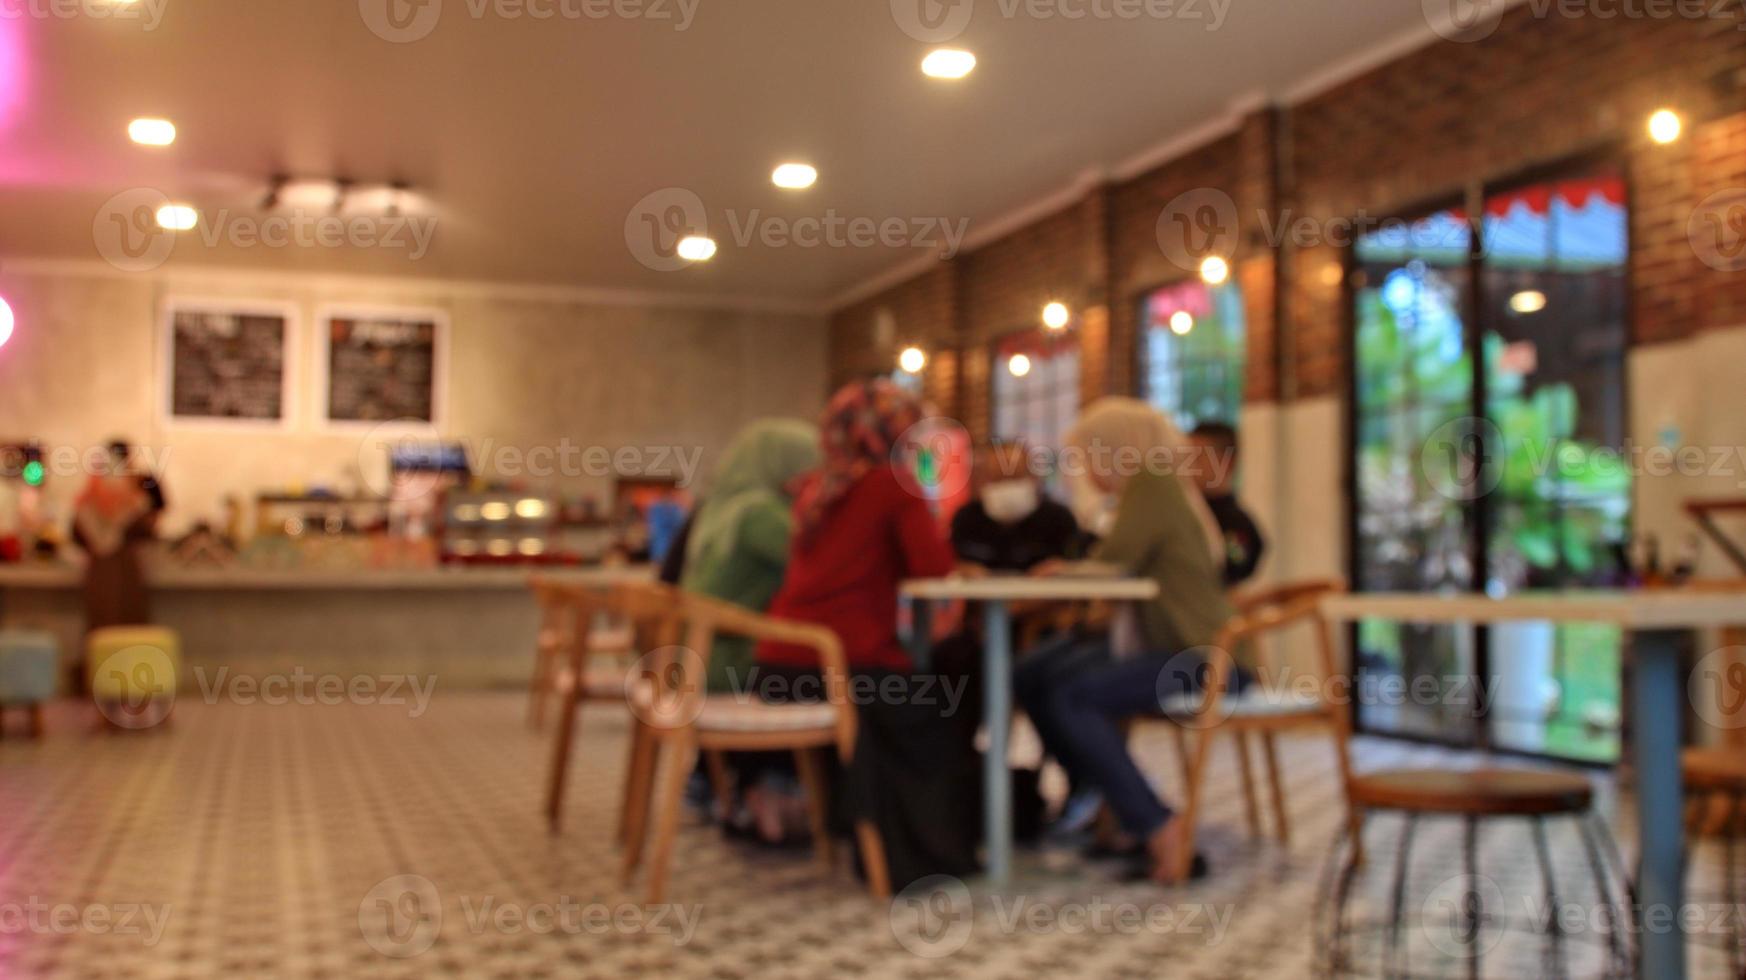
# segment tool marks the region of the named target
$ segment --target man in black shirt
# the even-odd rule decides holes
[[[1071,510],[1043,494],[1040,475],[1032,472],[1025,447],[1014,442],[986,446],[976,453],[974,474],[977,496],[957,511],[951,523],[951,542],[959,559],[998,573],[1023,573],[1046,559],[1069,557],[1079,529]]]
[[[1193,472],[1207,503],[1223,534],[1225,549],[1224,582],[1227,588],[1244,582],[1254,574],[1265,549],[1265,543],[1256,524],[1238,502],[1233,488],[1238,452],[1238,443],[1235,429],[1227,423],[1209,421],[1199,424],[1190,435],[1200,454],[1195,461]]]

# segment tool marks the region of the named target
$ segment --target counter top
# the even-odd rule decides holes
[[[655,572],[651,565],[575,567],[501,566],[407,568],[397,569],[345,568],[268,569],[237,567],[147,567],[147,581],[153,589],[200,591],[429,590],[518,590],[527,588],[529,579],[536,576],[563,582],[580,584],[651,579]],[[0,589],[71,589],[80,586],[83,568],[73,563],[42,564],[0,564]]]

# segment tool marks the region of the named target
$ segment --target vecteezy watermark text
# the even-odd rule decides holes
[[[961,879],[950,875],[930,875],[911,884],[894,898],[887,914],[892,936],[904,949],[923,958],[936,959],[954,955],[966,947],[979,925],[1001,936],[1033,934],[1131,936],[1147,934],[1176,936],[1211,947],[1222,942],[1236,911],[1235,906],[1198,903],[1144,903],[1111,900],[1098,895],[1084,901],[1048,901],[1025,894],[984,896],[979,902]]]
[[[232,248],[368,249],[404,253],[409,261],[418,261],[428,253],[437,230],[438,216],[403,214],[353,214],[299,210],[261,214],[240,214],[224,208],[210,214],[197,214],[193,228],[178,231],[161,226],[158,214],[172,203],[168,195],[154,188],[130,188],[111,197],[98,209],[92,224],[93,243],[102,259],[124,272],[150,272],[167,262],[179,245],[194,244],[213,249],[222,245]]]
[[[1525,4],[1511,0],[1421,0],[1423,14],[1428,25],[1440,36],[1448,40],[1470,43],[1484,40],[1496,31],[1505,13],[1515,7],[1524,8],[1527,16],[1537,20],[1591,18],[1597,20],[1675,20],[1726,19],[1740,16],[1740,4],[1734,0],[1526,0]],[[1745,21],[1739,29],[1746,29]]]
[[[139,937],[142,945],[149,948],[158,945],[168,924],[171,906],[139,903],[83,904],[46,901],[33,894],[22,901],[0,901],[0,935],[63,935],[85,934]]]
[[[345,704],[408,707],[408,718],[419,718],[427,711],[437,680],[436,676],[362,674],[347,676],[309,672],[299,666],[286,673],[251,674],[233,673],[228,666],[210,672],[202,665],[192,670],[202,699],[207,705],[223,701],[243,705],[262,704],[272,706],[295,704],[304,706]]]
[[[644,905],[583,902],[563,893],[543,902],[506,901],[494,895],[459,895],[455,902],[468,934],[599,936],[613,934],[662,936],[678,947],[692,942],[703,915],[702,905],[656,904]],[[423,875],[403,874],[384,879],[369,890],[360,902],[358,914],[360,933],[371,948],[386,956],[407,959],[430,950],[441,938],[448,908],[437,885]]]
[[[462,9],[470,19],[528,20],[542,22],[598,22],[613,20],[648,22],[682,32],[690,29],[701,0],[461,0],[450,9]],[[409,43],[428,37],[441,21],[445,0],[358,0],[360,16],[372,33],[391,43]]]
[[[1222,28],[1233,0],[982,0],[982,12],[1006,20],[1024,19],[1067,22],[1104,21],[1172,20],[1201,24],[1208,33]],[[941,44],[955,39],[966,31],[977,13],[976,0],[889,0],[893,20],[907,36],[927,44]]]
[[[161,22],[169,0],[0,0],[0,20],[32,19],[37,20],[69,20],[83,18],[120,21],[138,21],[144,31],[153,31]]]

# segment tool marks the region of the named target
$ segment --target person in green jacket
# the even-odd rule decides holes
[[[1066,768],[1078,787],[1100,793],[1129,835],[1142,844],[1149,860],[1146,874],[1162,883],[1176,880],[1182,864],[1185,822],[1158,798],[1128,752],[1121,724],[1126,717],[1158,711],[1164,701],[1199,688],[1207,648],[1232,614],[1222,589],[1222,537],[1191,475],[1198,458],[1190,442],[1157,409],[1132,398],[1105,398],[1089,406],[1067,436],[1062,460],[1064,473],[1115,504],[1092,529],[1102,540],[1090,557],[1121,574],[1152,579],[1160,587],[1156,599],[1120,608],[1107,635],[1071,636],[1047,644],[1023,657],[1014,674],[1015,692],[1051,754]]]
[[[759,612],[765,612],[784,578],[792,531],[792,489],[798,478],[818,465],[822,455],[817,427],[797,419],[765,419],[750,424],[728,445],[709,491],[691,526],[681,587],[685,590],[731,602]],[[707,688],[712,694],[750,690],[753,642],[745,637],[717,637],[708,660]]]

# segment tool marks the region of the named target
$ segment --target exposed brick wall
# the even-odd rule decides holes
[[[1377,217],[1452,196],[1458,202],[1467,186],[1612,145],[1622,157],[1628,175],[1632,228],[1633,340],[1645,343],[1684,337],[1696,329],[1700,270],[1686,236],[1686,221],[1696,202],[1692,135],[1668,147],[1654,146],[1643,131],[1646,118],[1658,106],[1677,106],[1689,123],[1741,108],[1718,97],[1718,87],[1746,61],[1746,37],[1728,20],[1533,17],[1533,4],[1513,8],[1495,32],[1480,42],[1437,42],[1290,109],[1292,197],[1301,213],[1318,221],[1364,214]],[[1290,277],[1295,379],[1299,396],[1343,393],[1347,384],[1343,342],[1348,320],[1340,290],[1321,276],[1332,248],[1300,251]]]
[[[1113,291],[1110,314],[1110,392],[1120,394],[1137,393],[1139,302],[1146,291],[1198,275],[1198,265],[1183,261],[1181,252],[1168,253],[1159,245],[1159,215],[1180,195],[1209,188],[1235,197],[1240,143],[1234,134],[1212,142],[1111,188],[1111,279]]]
[[[1700,280],[1698,330],[1746,326],[1746,111],[1700,126],[1693,135],[1695,196],[1700,205],[1694,233],[1699,236],[1693,250],[1702,249],[1714,264],[1704,263],[1695,273]]]
[[[933,355],[930,370],[939,368],[940,352],[957,348],[955,266],[943,261],[922,274],[832,314],[830,325],[830,376],[833,387],[871,375],[888,373],[894,369],[899,350],[910,344],[920,344]],[[881,336],[881,320],[890,325],[886,335]]]
[[[953,394],[955,414],[979,435],[987,428],[988,344],[1002,333],[1035,325],[1042,303],[1058,298],[1074,307],[1084,355],[1084,396],[1136,391],[1138,302],[1145,290],[1195,274],[1159,244],[1158,216],[1177,195],[1202,189],[1228,197],[1238,214],[1232,269],[1245,294],[1249,356],[1246,397],[1253,401],[1341,394],[1347,385],[1344,241],[1280,242],[1272,232],[1284,220],[1306,220],[1312,229],[1361,215],[1377,218],[1440,199],[1458,204],[1470,187],[1609,146],[1623,162],[1631,189],[1633,342],[1656,343],[1714,327],[1746,325],[1746,273],[1719,271],[1701,260],[1688,233],[1693,212],[1708,194],[1746,186],[1746,36],[1734,19],[1535,18],[1532,5],[1522,5],[1483,41],[1431,44],[1290,108],[1250,113],[1232,131],[1134,178],[1094,188],[1079,202],[832,317],[832,375],[839,379],[889,367],[901,342],[925,342],[936,353],[928,388]],[[1642,131],[1648,113],[1663,105],[1677,107],[1687,121],[1687,135],[1671,147],[1654,146]],[[873,344],[874,310],[891,308],[899,324],[894,344]]]

